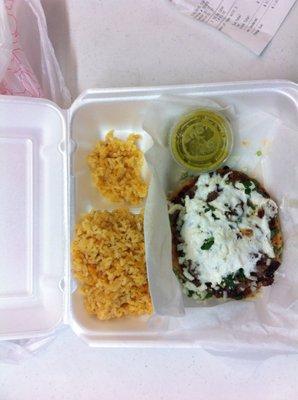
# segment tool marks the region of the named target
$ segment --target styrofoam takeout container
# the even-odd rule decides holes
[[[114,321],[102,322],[87,315],[83,307],[82,297],[77,291],[71,277],[70,246],[74,221],[78,219],[80,214],[93,208],[104,208],[108,206],[92,186],[86,163],[86,156],[98,138],[111,129],[115,129],[118,135],[126,135],[131,132],[139,132],[142,136],[141,148],[144,152],[151,144],[151,138],[142,129],[143,116],[149,103],[162,94],[169,93],[211,98],[218,101],[237,103],[238,110],[250,107],[259,108],[297,126],[298,89],[296,84],[286,81],[261,81],[237,83],[139,88],[107,89],[91,89],[82,94],[66,112],[48,100],[5,96],[0,96],[0,339],[19,339],[46,335],[54,331],[62,323],[69,324],[78,336],[93,346],[182,346],[198,344],[195,332],[179,330],[160,333],[156,325],[148,323],[148,317],[119,319]]]

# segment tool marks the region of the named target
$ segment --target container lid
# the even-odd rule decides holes
[[[68,252],[67,197],[67,163],[65,151],[66,137],[65,121],[62,111],[54,104],[45,100],[6,96],[0,96],[0,256],[0,339],[22,338],[41,335],[53,330],[63,317],[63,293],[59,288],[59,283],[64,276],[64,269]]]

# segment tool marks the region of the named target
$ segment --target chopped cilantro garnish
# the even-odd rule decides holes
[[[232,290],[236,288],[236,285],[235,281],[240,281],[240,282],[246,279],[243,268],[241,268],[234,274],[230,274],[225,277],[222,282],[221,285],[227,289],[231,289]]]
[[[259,150],[256,152],[256,154],[258,157],[262,156],[262,152],[263,151]]]
[[[234,289],[235,287],[234,278],[232,274],[229,274],[228,276],[223,279],[224,286],[228,288],[229,289]]]
[[[241,281],[245,279],[245,276],[243,268],[240,268],[238,272],[237,271],[236,275],[238,279],[239,280]]]
[[[245,194],[249,195],[251,194],[251,190],[250,186],[252,186],[252,182],[250,181],[247,181],[243,182],[243,185],[245,189]]]
[[[221,218],[219,218],[213,213],[212,212],[212,216],[214,220],[218,220]]]
[[[204,298],[204,300],[206,300],[212,297],[212,293],[207,293]]]
[[[215,207],[209,204],[207,205],[209,206],[205,207],[205,212],[211,211],[215,211],[216,210]]]
[[[256,209],[256,207],[248,198],[247,203],[247,205],[254,210]]]
[[[211,237],[207,239],[206,239],[201,247],[202,250],[209,250],[212,246],[214,243],[214,239],[215,238]]]

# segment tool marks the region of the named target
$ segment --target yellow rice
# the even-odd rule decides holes
[[[131,134],[126,141],[114,137],[112,131],[106,135],[105,140],[98,142],[93,150],[87,158],[93,181],[95,185],[102,195],[114,202],[126,202],[133,205],[138,205],[147,194],[147,185],[141,175],[141,171],[143,163],[143,154],[138,148],[136,144],[139,138],[138,134]]]
[[[136,215],[131,213],[126,209],[118,209],[111,212],[105,211],[93,211],[84,215],[76,227],[75,236],[72,245],[72,253],[74,274],[80,285],[80,289],[84,297],[85,308],[89,314],[96,315],[99,319],[104,320],[130,315],[148,314],[152,312],[152,306],[148,286],[146,270],[143,225],[143,214]]]

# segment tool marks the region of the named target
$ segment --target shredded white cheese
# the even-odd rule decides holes
[[[234,185],[228,180],[229,173],[224,176],[214,173],[212,177],[208,173],[200,175],[196,185],[196,190],[194,198],[185,197],[185,206],[173,207],[171,211],[179,209],[177,224],[183,243],[179,244],[178,250],[183,251],[183,257],[179,257],[179,263],[184,266],[187,260],[191,261],[191,272],[184,267],[184,275],[188,280],[186,288],[197,292],[206,290],[206,283],[210,282],[213,288],[222,282],[223,278],[236,273],[242,268],[246,277],[250,277],[250,272],[255,270],[257,262],[264,254],[273,259],[274,251],[271,241],[271,232],[269,226],[269,220],[277,214],[277,206],[273,200],[266,198],[261,194],[257,192],[254,183],[250,181],[244,185],[239,182]],[[208,195],[213,192],[218,193],[217,198],[212,201],[207,202]],[[198,288],[193,282],[194,278],[200,279],[201,284]],[[264,216],[258,216],[258,210],[264,210]]]

